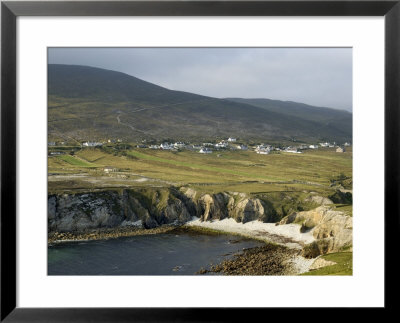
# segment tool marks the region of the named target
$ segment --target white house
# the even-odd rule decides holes
[[[350,146],[351,144],[347,142],[343,144],[345,145],[343,146]]]
[[[174,145],[175,148],[182,148],[186,145],[182,142],[175,142]]]
[[[227,148],[228,144],[224,142],[220,141],[222,142],[215,144],[215,147],[218,148]]]
[[[337,147],[336,152],[341,153],[345,152],[345,148],[339,147]]]
[[[110,166],[105,166],[103,170],[105,173],[116,172],[118,171],[118,169]]]
[[[228,138],[228,142],[236,142],[236,138],[230,137]]]
[[[245,151],[249,149],[248,148],[246,145],[237,145],[237,149]]]
[[[268,147],[257,146],[256,150],[255,150],[257,154],[269,154],[270,152],[270,148]]]
[[[199,152],[200,153],[204,154],[208,154],[212,153],[212,150],[208,148],[201,148]]]
[[[87,147],[93,147],[102,146],[102,143],[96,142],[84,142],[82,145],[82,146]]]
[[[271,145],[263,144],[259,144],[261,145],[257,145],[256,148],[257,149],[264,149],[268,148],[267,149],[271,150],[272,146],[271,148]]]
[[[312,149],[318,149],[318,146],[316,145],[309,145],[309,148]]]
[[[160,145],[160,149],[166,150],[170,150],[174,147],[168,143],[163,143]]]

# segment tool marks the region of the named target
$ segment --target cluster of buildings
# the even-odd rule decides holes
[[[137,145],[137,148],[144,148],[175,151],[182,149],[197,151],[203,154],[209,154],[216,150],[224,149],[245,151],[250,150],[254,151],[258,154],[269,154],[273,151],[281,151],[298,154],[302,153],[302,150],[311,149],[318,149],[319,147],[326,148],[332,148],[337,147],[336,152],[344,152],[346,147],[350,146],[351,144],[347,142],[342,145],[336,145],[336,143],[324,142],[317,144],[302,144],[295,146],[277,147],[267,144],[261,144],[254,146],[250,146],[240,143],[236,143],[237,139],[233,137],[229,137],[228,139],[220,141],[216,143],[210,143],[208,142],[200,144],[185,143],[180,141],[173,143],[166,142],[159,144],[151,144],[153,145],[141,144]],[[81,143],[81,147],[99,147],[103,146],[104,142],[86,141]],[[115,143],[122,142],[120,139],[109,139],[107,143]],[[57,143],[55,142],[49,142],[48,146],[64,145],[64,142]]]
[[[108,139],[106,140],[101,142],[93,141],[88,141],[80,142],[81,146],[84,147],[98,147],[108,143],[120,143],[123,141],[120,139]],[[53,141],[49,141],[48,144],[48,146],[61,146],[66,145],[68,144],[64,141],[59,141],[57,142]],[[78,141],[74,140],[73,141],[74,144],[79,143]]]
[[[268,154],[275,148],[269,145],[261,144],[262,145],[257,145],[255,149],[255,152],[258,154]]]
[[[187,146],[183,143],[181,142],[171,143],[165,142],[159,145],[152,145],[148,146],[144,145],[139,145],[136,147],[141,148],[160,149],[163,150],[176,150],[181,149],[186,147]]]
[[[274,147],[270,145],[261,144],[261,145],[256,146],[256,148],[254,149],[257,154],[269,154],[273,151],[282,151],[292,153],[301,153],[301,151],[299,151],[300,147],[294,147],[290,146],[281,148],[277,147]]]
[[[295,146],[277,147],[267,144],[261,144],[254,146],[250,146],[240,143],[236,143],[237,139],[233,137],[229,137],[228,139],[213,143],[207,142],[200,144],[185,143],[179,141],[174,143],[164,142],[160,144],[155,144],[149,145],[143,144],[137,145],[137,148],[144,148],[175,151],[182,149],[197,151],[202,154],[209,154],[216,150],[224,149],[245,151],[250,150],[254,151],[258,154],[269,154],[273,151],[280,151],[298,154],[302,153],[302,150],[311,149],[318,149],[319,147],[328,148],[338,147],[337,152],[345,151],[345,147],[351,144],[346,142],[343,146],[336,145],[336,143],[325,142],[317,144],[302,144]],[[82,144],[84,146],[93,147],[100,146],[102,143],[92,142],[87,142]]]
[[[123,141],[120,139],[108,139],[107,141],[103,142],[88,141],[81,143],[82,147],[100,147],[104,145],[105,144],[109,143],[113,144],[117,143],[121,143]]]
[[[83,142],[82,145],[82,147],[99,147],[103,145],[103,143],[99,142]]]
[[[341,145],[336,145],[335,141],[333,144],[332,144],[328,142],[324,142],[326,143],[319,143],[320,146],[323,147],[333,148],[336,147],[336,152],[341,153],[345,152],[346,150],[345,146],[346,147],[352,146],[351,145],[351,144],[347,142],[340,146]]]
[[[329,143],[331,142],[323,142],[325,143],[320,143],[318,144],[322,147],[333,148],[339,146],[335,143],[337,142]],[[346,147],[351,146],[351,144],[347,142],[346,142],[342,145]]]
[[[281,151],[289,153],[301,154],[303,150],[312,149],[317,149],[320,147],[328,148],[332,148],[337,147],[336,152],[345,152],[345,147],[347,147],[351,145],[350,143],[346,142],[344,145],[340,146],[335,143],[332,144],[328,142],[324,142],[326,143],[319,143],[319,145],[315,144],[309,144],[311,145],[304,144],[296,146],[278,147],[272,147],[274,146],[264,144],[258,145],[254,148],[254,151],[258,154],[268,154],[273,151]]]
[[[48,144],[49,147],[54,146],[62,146],[66,145],[66,142],[64,141],[57,142],[53,141],[49,141]]]
[[[145,148],[165,150],[170,150],[175,151],[179,149],[196,150],[200,153],[205,154],[213,153],[213,149],[217,150],[222,149],[231,149],[244,150],[248,150],[247,146],[241,144],[237,145],[232,145],[232,143],[236,142],[236,138],[231,137],[226,140],[222,140],[216,144],[212,143],[193,144],[189,143],[188,144],[181,142],[170,143],[166,142],[162,143],[159,145],[148,145],[150,146],[142,145],[138,145],[137,148]]]

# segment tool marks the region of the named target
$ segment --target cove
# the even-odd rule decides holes
[[[180,233],[163,233],[152,235],[145,235],[105,240],[66,242],[49,245],[48,250],[48,275],[193,275],[202,268],[209,268],[210,264],[217,264],[231,257],[244,249],[265,245],[261,242],[242,238],[232,235],[215,235]]]

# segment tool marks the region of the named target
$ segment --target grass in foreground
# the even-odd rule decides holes
[[[352,272],[353,264],[353,256],[352,252],[341,252],[337,253],[328,254],[321,257],[324,259],[330,261],[336,262],[336,264],[307,272],[301,275],[307,276],[312,275],[330,275],[334,276],[345,275],[352,275],[353,271]]]

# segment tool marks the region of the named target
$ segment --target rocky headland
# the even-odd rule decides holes
[[[211,230],[223,233],[231,233],[268,242],[265,248],[244,252],[221,264],[213,267],[211,271],[228,274],[238,274],[238,269],[243,274],[252,275],[254,270],[261,274],[267,274],[304,272],[310,268],[312,261],[306,261],[324,254],[352,249],[352,217],[335,209],[334,205],[328,198],[311,195],[304,199],[312,209],[303,211],[293,211],[283,217],[279,217],[273,204],[267,200],[237,192],[201,193],[186,187],[172,188],[126,189],[73,193],[53,194],[48,195],[48,243],[78,240],[105,239],[145,234],[154,234],[166,232],[181,227],[191,228],[191,230]],[[250,265],[245,265],[245,258]]]

